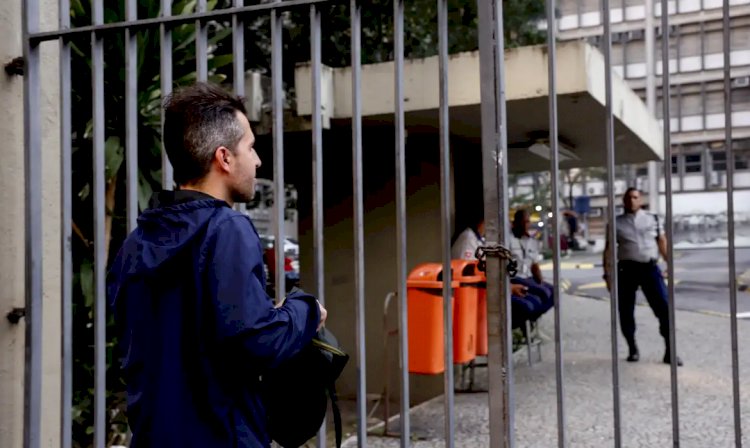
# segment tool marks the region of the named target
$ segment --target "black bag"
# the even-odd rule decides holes
[[[338,347],[338,342],[331,332],[323,328],[316,336],[310,344],[295,356],[264,376],[263,381],[264,399],[268,416],[269,433],[273,441],[285,448],[297,448],[317,435],[325,417],[329,398],[331,403],[336,435],[336,446],[340,448],[342,439],[342,425],[335,387],[335,383],[350,357]]]

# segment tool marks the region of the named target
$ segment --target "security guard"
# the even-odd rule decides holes
[[[637,289],[640,287],[660,324],[660,334],[665,338],[666,348],[663,363],[670,363],[668,295],[662,273],[657,263],[660,254],[668,264],[667,247],[668,243],[658,216],[641,209],[641,194],[636,188],[629,188],[623,196],[624,213],[616,218],[616,225],[619,313],[621,329],[629,347],[628,362],[638,362],[640,356],[635,337],[636,326],[634,312]],[[610,289],[609,242],[609,232],[607,232],[607,242],[603,257],[604,277],[608,290]],[[683,365],[680,358],[675,356],[677,366]]]

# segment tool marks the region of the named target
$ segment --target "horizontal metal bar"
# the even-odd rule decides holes
[[[344,0],[287,0],[282,2],[261,4],[249,6],[228,8],[219,10],[173,16],[163,16],[132,21],[116,22],[98,25],[94,25],[54,31],[29,34],[29,39],[32,44],[64,38],[71,39],[77,36],[86,36],[93,32],[100,34],[122,31],[126,29],[137,30],[148,28],[154,28],[164,25],[170,28],[185,24],[199,22],[204,23],[211,20],[229,20],[234,16],[241,16],[264,12],[289,10],[314,4],[335,3],[340,3]]]

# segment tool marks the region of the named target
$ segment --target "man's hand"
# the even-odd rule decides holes
[[[531,271],[533,279],[538,283],[541,284],[543,283],[543,278],[542,274],[541,269],[538,263],[533,263],[531,266]]]
[[[511,288],[512,295],[518,296],[522,297],[526,295],[528,289],[526,286],[519,284],[513,284],[512,283]]]
[[[320,320],[319,325],[317,330],[319,331],[324,327],[327,317],[327,311],[319,301],[318,300],[318,304],[320,312]]]

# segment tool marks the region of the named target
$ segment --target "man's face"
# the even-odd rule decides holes
[[[261,161],[257,153],[254,148],[255,138],[247,118],[244,114],[237,112],[237,118],[244,130],[243,136],[234,150],[234,154],[236,163],[234,168],[231,173],[230,179],[232,200],[237,203],[245,203],[251,201],[254,197],[256,186],[256,174],[257,170],[261,165]]]
[[[633,213],[641,208],[641,199],[639,191],[631,191],[625,195],[624,200],[624,206],[626,211]]]

